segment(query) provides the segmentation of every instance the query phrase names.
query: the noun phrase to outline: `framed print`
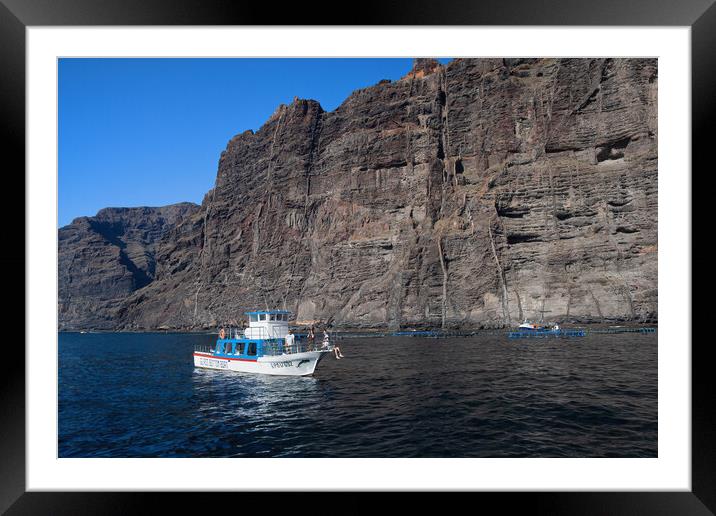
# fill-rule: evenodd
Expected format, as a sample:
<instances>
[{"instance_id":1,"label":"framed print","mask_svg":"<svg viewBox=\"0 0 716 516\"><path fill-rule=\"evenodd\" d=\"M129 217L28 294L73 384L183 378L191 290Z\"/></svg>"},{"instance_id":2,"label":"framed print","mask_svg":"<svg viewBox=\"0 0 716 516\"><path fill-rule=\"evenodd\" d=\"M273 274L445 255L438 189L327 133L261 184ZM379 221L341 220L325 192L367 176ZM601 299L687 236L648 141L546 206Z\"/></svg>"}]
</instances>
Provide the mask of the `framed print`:
<instances>
[{"instance_id":1,"label":"framed print","mask_svg":"<svg viewBox=\"0 0 716 516\"><path fill-rule=\"evenodd\" d=\"M182 491L261 492L348 491L355 493L442 491L494 498L509 510L596 514L709 514L714 512L714 429L710 403L713 387L705 347L691 336L692 168L706 159L715 76L711 68L716 10L709 1L669 5L555 2L455 3L437 10L424 3L361 8L353 24L317 23L305 13L213 3L40 2L3 0L0 10L4 142L18 163L7 187L24 206L5 208L11 249L3 260L8 269L25 272L25 347L4 364L1 508L9 513L142 512L145 503ZM211 492L189 501L203 508Z\"/></svg>"}]
</instances>

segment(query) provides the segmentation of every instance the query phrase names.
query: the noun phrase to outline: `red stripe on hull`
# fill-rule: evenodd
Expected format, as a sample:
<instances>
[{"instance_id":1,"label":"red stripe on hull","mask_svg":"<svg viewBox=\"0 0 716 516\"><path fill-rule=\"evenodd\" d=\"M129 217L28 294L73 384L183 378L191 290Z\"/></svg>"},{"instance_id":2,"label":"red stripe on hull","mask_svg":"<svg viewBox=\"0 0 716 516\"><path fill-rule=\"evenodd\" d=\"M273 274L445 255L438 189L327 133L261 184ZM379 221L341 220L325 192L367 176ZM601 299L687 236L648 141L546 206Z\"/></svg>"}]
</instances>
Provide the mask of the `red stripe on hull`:
<instances>
[{"instance_id":1,"label":"red stripe on hull","mask_svg":"<svg viewBox=\"0 0 716 516\"><path fill-rule=\"evenodd\" d=\"M232 358L224 357L219 357L211 354L197 353L196 352L192 354L195 356L209 358L220 360L235 361L254 362L258 361L255 359Z\"/></svg>"}]
</instances>

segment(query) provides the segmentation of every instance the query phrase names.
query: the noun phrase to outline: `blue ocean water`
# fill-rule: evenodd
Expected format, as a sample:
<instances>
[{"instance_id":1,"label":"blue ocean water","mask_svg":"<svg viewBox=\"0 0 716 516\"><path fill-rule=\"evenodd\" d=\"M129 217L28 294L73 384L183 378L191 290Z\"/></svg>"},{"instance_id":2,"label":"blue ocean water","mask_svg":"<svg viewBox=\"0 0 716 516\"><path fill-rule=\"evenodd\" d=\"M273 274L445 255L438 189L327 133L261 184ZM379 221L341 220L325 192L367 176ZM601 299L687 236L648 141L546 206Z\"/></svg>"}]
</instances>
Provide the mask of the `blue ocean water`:
<instances>
[{"instance_id":1,"label":"blue ocean water","mask_svg":"<svg viewBox=\"0 0 716 516\"><path fill-rule=\"evenodd\" d=\"M194 344L211 344L216 337L194 334L59 334L59 416L58 441L60 457L657 457L657 334L592 335L573 339L508 339L503 333L487 332L473 337L439 339L408 337L344 339L340 344L346 359L325 358L313 377L277 377L195 369L191 358Z\"/></svg>"}]
</instances>

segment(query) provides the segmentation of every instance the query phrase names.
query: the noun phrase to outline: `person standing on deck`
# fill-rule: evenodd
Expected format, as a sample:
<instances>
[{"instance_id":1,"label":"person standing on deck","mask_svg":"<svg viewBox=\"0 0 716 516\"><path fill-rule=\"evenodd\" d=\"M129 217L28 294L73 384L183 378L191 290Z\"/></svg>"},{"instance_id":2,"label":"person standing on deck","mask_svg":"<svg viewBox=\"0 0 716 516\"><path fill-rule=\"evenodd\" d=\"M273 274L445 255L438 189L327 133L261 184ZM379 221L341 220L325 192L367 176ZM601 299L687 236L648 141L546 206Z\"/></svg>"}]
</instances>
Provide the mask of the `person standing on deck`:
<instances>
[{"instance_id":1,"label":"person standing on deck","mask_svg":"<svg viewBox=\"0 0 716 516\"><path fill-rule=\"evenodd\" d=\"M309 347L309 350L313 350L315 342L315 336L314 327L313 324L310 328L307 338Z\"/></svg>"},{"instance_id":2,"label":"person standing on deck","mask_svg":"<svg viewBox=\"0 0 716 516\"><path fill-rule=\"evenodd\" d=\"M290 351L294 343L295 336L293 334L291 330L289 330L289 331L284 340L285 340L285 346L284 351Z\"/></svg>"}]
</instances>

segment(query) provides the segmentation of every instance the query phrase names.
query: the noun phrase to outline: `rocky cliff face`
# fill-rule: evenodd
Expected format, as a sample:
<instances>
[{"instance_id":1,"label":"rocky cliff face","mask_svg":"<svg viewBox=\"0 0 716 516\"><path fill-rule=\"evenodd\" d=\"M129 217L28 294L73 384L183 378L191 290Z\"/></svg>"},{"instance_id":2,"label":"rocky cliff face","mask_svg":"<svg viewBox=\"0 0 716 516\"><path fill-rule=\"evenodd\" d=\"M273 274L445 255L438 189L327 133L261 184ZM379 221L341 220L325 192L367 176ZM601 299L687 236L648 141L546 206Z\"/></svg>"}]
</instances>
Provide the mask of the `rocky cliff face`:
<instances>
[{"instance_id":1,"label":"rocky cliff face","mask_svg":"<svg viewBox=\"0 0 716 516\"><path fill-rule=\"evenodd\" d=\"M215 188L207 194L200 209L189 208L140 249L151 247L152 260L130 259L137 271L123 262L123 247L89 228L89 218L60 230L60 327L78 327L88 321L119 329L208 327L238 319L249 308L280 307L295 311L298 321L321 320L352 327L474 327L507 325L549 309L545 316L559 320L655 320L657 316L657 64L655 59L457 59L444 67L431 60L416 60L414 69L402 79L356 91L335 111L325 112L317 102L297 99L280 107L259 131L236 135L221 155ZM91 239L90 249L106 246L74 267L68 257L80 238Z\"/></svg>"},{"instance_id":2,"label":"rocky cliff face","mask_svg":"<svg viewBox=\"0 0 716 516\"><path fill-rule=\"evenodd\" d=\"M129 294L150 284L154 280L156 268L155 245L167 231L200 209L190 202L158 208L107 208L99 211L95 217L80 217L58 231L59 302L58 311L60 329L83 328L113 329L118 323L115 317L116 310Z\"/></svg>"}]
</instances>

